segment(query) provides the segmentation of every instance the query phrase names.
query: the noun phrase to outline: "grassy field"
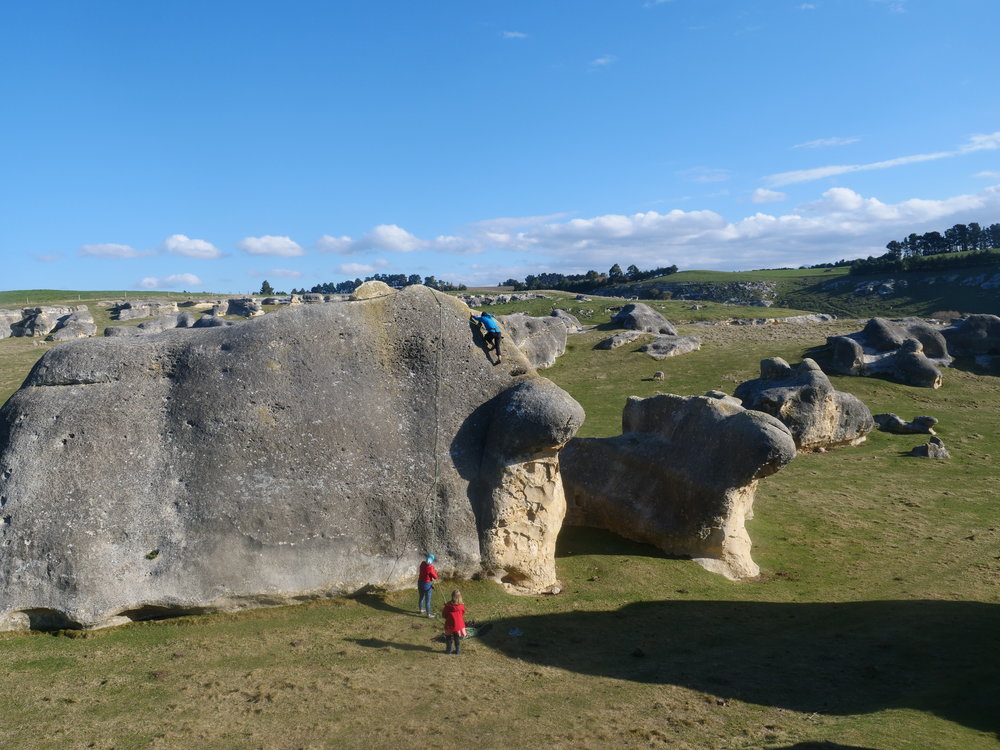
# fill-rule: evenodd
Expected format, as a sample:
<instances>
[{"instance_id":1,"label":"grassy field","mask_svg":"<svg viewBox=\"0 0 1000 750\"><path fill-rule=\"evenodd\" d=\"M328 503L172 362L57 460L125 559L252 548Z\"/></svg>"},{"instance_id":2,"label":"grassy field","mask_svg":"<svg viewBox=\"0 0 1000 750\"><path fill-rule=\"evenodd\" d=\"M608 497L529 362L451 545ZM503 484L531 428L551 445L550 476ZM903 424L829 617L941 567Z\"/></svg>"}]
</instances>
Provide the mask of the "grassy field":
<instances>
[{"instance_id":1,"label":"grassy field","mask_svg":"<svg viewBox=\"0 0 1000 750\"><path fill-rule=\"evenodd\" d=\"M291 607L166 620L89 633L0 634L0 748L274 748L369 747L740 748L848 748L965 750L996 747L1000 720L1000 508L997 501L1000 381L961 367L946 370L941 390L914 389L879 379L834 377L837 388L856 394L875 412L936 415L951 461L927 461L905 455L922 437L873 433L863 446L797 457L787 468L761 482L749 530L763 575L755 582L731 583L691 563L601 532L565 528L556 560L565 591L558 596L515 597L486 582L442 583L434 597L438 608L453 584L464 589L470 617L492 624L485 636L466 641L461 657L443 655L439 621L416 616L415 591L376 593ZM684 332L702 336L702 350L658 363L637 351L641 341L614 351L595 351L616 301L558 302L598 328L570 338L569 350L546 375L573 394L588 412L581 436L615 435L626 396L726 390L757 374L761 357L819 355L826 336L859 329L857 320L810 326L698 326L684 312L733 318L734 307L718 305L691 312L689 303L656 303ZM42 349L20 339L0 340L0 384L19 382ZM545 314L554 302L540 299L520 306Z\"/></svg>"}]
</instances>

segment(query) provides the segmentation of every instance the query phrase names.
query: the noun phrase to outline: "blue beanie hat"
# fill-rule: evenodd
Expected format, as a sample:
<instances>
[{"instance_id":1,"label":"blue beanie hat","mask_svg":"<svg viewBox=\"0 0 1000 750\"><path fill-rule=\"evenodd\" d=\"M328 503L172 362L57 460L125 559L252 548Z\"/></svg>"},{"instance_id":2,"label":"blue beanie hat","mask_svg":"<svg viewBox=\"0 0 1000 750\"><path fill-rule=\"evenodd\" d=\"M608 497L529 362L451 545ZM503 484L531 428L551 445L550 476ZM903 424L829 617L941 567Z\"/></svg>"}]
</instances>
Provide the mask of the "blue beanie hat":
<instances>
[{"instance_id":1,"label":"blue beanie hat","mask_svg":"<svg viewBox=\"0 0 1000 750\"><path fill-rule=\"evenodd\" d=\"M435 559L435 555L431 554L427 554L426 558L428 563L432 563Z\"/></svg>"}]
</instances>

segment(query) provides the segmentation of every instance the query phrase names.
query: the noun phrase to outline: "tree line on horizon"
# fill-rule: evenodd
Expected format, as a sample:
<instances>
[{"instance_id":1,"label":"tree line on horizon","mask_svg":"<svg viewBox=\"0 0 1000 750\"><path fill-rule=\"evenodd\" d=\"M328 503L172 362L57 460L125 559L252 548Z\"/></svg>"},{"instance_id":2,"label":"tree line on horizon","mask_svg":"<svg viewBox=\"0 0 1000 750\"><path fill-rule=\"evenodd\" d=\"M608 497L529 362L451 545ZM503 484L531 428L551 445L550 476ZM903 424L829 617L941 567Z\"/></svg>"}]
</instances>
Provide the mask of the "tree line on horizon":
<instances>
[{"instance_id":1,"label":"tree line on horizon","mask_svg":"<svg viewBox=\"0 0 1000 750\"><path fill-rule=\"evenodd\" d=\"M637 282L677 273L679 268L675 265L642 271L632 263L624 272L619 264L615 263L606 274L591 269L584 274L543 273L536 275L527 275L523 281L510 278L498 284L503 287L512 287L514 291L526 291L546 289L585 293L603 287Z\"/></svg>"},{"instance_id":2,"label":"tree line on horizon","mask_svg":"<svg viewBox=\"0 0 1000 750\"><path fill-rule=\"evenodd\" d=\"M357 278L340 282L327 282L315 285L309 289L291 289L291 294L319 293L324 294L350 294L363 283L369 281L380 281L395 289L401 289L407 286L421 284L442 292L457 291L462 291L468 288L463 284L456 285L446 281L436 279L434 275L423 277L417 274L389 274L377 273L363 279ZM266 279L261 286L260 295L267 295L284 294L284 292L276 292Z\"/></svg>"}]
</instances>

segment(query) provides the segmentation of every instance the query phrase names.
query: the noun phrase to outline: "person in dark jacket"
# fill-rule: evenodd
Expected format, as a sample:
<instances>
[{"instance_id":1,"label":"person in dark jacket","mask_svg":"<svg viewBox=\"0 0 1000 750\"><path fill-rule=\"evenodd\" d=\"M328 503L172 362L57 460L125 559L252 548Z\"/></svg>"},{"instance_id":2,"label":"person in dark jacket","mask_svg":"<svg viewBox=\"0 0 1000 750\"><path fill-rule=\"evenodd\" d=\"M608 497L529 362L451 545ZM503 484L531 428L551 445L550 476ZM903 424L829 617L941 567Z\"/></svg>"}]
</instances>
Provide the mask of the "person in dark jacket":
<instances>
[{"instance_id":1,"label":"person in dark jacket","mask_svg":"<svg viewBox=\"0 0 1000 750\"><path fill-rule=\"evenodd\" d=\"M435 557L433 554L428 554L425 559L420 563L418 575L418 611L422 614L426 613L427 617L431 618L434 617L431 608L431 600L433 588L433 581L437 579L438 575L433 564Z\"/></svg>"},{"instance_id":2,"label":"person in dark jacket","mask_svg":"<svg viewBox=\"0 0 1000 750\"><path fill-rule=\"evenodd\" d=\"M483 326L485 330L484 339L487 345L487 352L492 347L496 354L498 365L501 361L501 345L502 333L497 319L488 312L484 312L481 316L472 315L470 319Z\"/></svg>"}]
</instances>

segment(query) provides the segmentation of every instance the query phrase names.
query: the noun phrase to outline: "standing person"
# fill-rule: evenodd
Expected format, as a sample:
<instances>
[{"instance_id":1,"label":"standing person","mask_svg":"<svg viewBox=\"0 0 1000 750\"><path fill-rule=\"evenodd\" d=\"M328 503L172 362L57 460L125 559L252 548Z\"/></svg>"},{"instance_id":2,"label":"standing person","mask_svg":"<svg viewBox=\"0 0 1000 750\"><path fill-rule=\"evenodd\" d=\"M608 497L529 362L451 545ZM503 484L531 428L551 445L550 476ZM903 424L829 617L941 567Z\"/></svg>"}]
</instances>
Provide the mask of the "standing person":
<instances>
[{"instance_id":1,"label":"standing person","mask_svg":"<svg viewBox=\"0 0 1000 750\"><path fill-rule=\"evenodd\" d=\"M501 346L502 332L499 326L497 319L488 312L484 312L481 316L472 315L471 319L482 325L485 329L484 339L487 345L487 353L492 345L497 357L497 364L501 363Z\"/></svg>"},{"instance_id":2,"label":"standing person","mask_svg":"<svg viewBox=\"0 0 1000 750\"><path fill-rule=\"evenodd\" d=\"M460 654L460 639L466 635L466 627L464 619L465 608L460 590L453 590L451 600L444 605L443 612L446 647L445 654L451 654L453 645L455 655Z\"/></svg>"},{"instance_id":3,"label":"standing person","mask_svg":"<svg viewBox=\"0 0 1000 750\"><path fill-rule=\"evenodd\" d=\"M419 595L418 604L418 610L422 615L425 611L428 618L432 618L434 615L431 610L431 600L433 588L433 581L439 578L433 564L435 557L433 554L427 554L425 560L420 563L418 577L418 591Z\"/></svg>"}]
</instances>

